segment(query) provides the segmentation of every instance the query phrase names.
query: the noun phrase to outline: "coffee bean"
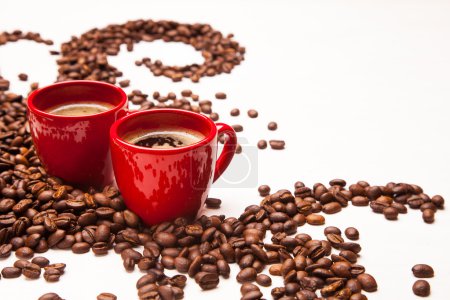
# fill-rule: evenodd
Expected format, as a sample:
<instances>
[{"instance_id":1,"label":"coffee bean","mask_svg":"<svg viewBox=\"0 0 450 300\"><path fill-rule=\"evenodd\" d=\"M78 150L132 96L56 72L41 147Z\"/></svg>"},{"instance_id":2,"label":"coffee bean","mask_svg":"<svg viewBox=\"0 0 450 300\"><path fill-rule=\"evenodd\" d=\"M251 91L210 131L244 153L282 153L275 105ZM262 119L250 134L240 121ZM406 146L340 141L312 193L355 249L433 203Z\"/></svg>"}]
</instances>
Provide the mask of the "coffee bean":
<instances>
[{"instance_id":1,"label":"coffee bean","mask_svg":"<svg viewBox=\"0 0 450 300\"><path fill-rule=\"evenodd\" d=\"M240 112L241 111L237 108L233 108L230 112L230 115L233 116L239 116Z\"/></svg>"},{"instance_id":2,"label":"coffee bean","mask_svg":"<svg viewBox=\"0 0 450 300\"><path fill-rule=\"evenodd\" d=\"M200 272L195 275L195 280L200 287L204 290L208 290L216 288L219 283L219 278L218 274L214 273Z\"/></svg>"},{"instance_id":3,"label":"coffee bean","mask_svg":"<svg viewBox=\"0 0 450 300\"><path fill-rule=\"evenodd\" d=\"M38 298L38 300L63 300L58 294L54 293L47 293L43 295Z\"/></svg>"},{"instance_id":4,"label":"coffee bean","mask_svg":"<svg viewBox=\"0 0 450 300\"><path fill-rule=\"evenodd\" d=\"M323 225L325 222L325 218L321 215L315 214L311 214L307 216L306 217L306 222L310 225Z\"/></svg>"},{"instance_id":5,"label":"coffee bean","mask_svg":"<svg viewBox=\"0 0 450 300\"><path fill-rule=\"evenodd\" d=\"M369 199L367 197L363 196L356 196L352 198L352 204L355 206L365 206L369 205Z\"/></svg>"},{"instance_id":6,"label":"coffee bean","mask_svg":"<svg viewBox=\"0 0 450 300\"><path fill-rule=\"evenodd\" d=\"M53 263L55 264L51 264L43 268L46 270L52 269L56 269L62 273L60 274L63 274L65 270L66 266L66 264L64 263Z\"/></svg>"},{"instance_id":7,"label":"coffee bean","mask_svg":"<svg viewBox=\"0 0 450 300\"><path fill-rule=\"evenodd\" d=\"M207 198L205 201L206 206L209 208L215 209L220 208L221 203L222 201L220 199L216 198Z\"/></svg>"},{"instance_id":8,"label":"coffee bean","mask_svg":"<svg viewBox=\"0 0 450 300\"><path fill-rule=\"evenodd\" d=\"M255 269L250 267L248 267L243 269L237 274L236 279L239 283L252 282L256 280L257 273Z\"/></svg>"},{"instance_id":9,"label":"coffee bean","mask_svg":"<svg viewBox=\"0 0 450 300\"><path fill-rule=\"evenodd\" d=\"M2 244L4 245L0 245L0 258L5 258L9 257L13 248L13 245L11 244Z\"/></svg>"},{"instance_id":10,"label":"coffee bean","mask_svg":"<svg viewBox=\"0 0 450 300\"><path fill-rule=\"evenodd\" d=\"M430 224L434 222L434 220L435 212L431 209L425 209L422 214L422 217L425 223L429 223Z\"/></svg>"},{"instance_id":11,"label":"coffee bean","mask_svg":"<svg viewBox=\"0 0 450 300\"><path fill-rule=\"evenodd\" d=\"M341 206L338 202L329 202L331 203L324 204L322 207L322 211L327 214L334 214L340 211L341 211L342 207Z\"/></svg>"},{"instance_id":12,"label":"coffee bean","mask_svg":"<svg viewBox=\"0 0 450 300\"><path fill-rule=\"evenodd\" d=\"M216 99L222 99L220 100L226 99L227 95L225 93L221 92L217 92L215 95Z\"/></svg>"},{"instance_id":13,"label":"coffee bean","mask_svg":"<svg viewBox=\"0 0 450 300\"><path fill-rule=\"evenodd\" d=\"M216 263L219 274L225 278L229 278L230 272L230 267L228 263L224 260L221 259L216 261L218 262Z\"/></svg>"},{"instance_id":14,"label":"coffee bean","mask_svg":"<svg viewBox=\"0 0 450 300\"><path fill-rule=\"evenodd\" d=\"M250 118L257 118L258 116L258 112L256 110L252 109L249 109L247 113Z\"/></svg>"},{"instance_id":15,"label":"coffee bean","mask_svg":"<svg viewBox=\"0 0 450 300\"><path fill-rule=\"evenodd\" d=\"M60 277L63 274L57 269L53 268L49 268L44 271L44 279L48 282L55 282L59 281Z\"/></svg>"},{"instance_id":16,"label":"coffee bean","mask_svg":"<svg viewBox=\"0 0 450 300\"><path fill-rule=\"evenodd\" d=\"M353 240L358 240L359 238L359 231L355 228L353 227L349 227L345 229L345 234L348 239Z\"/></svg>"},{"instance_id":17,"label":"coffee bean","mask_svg":"<svg viewBox=\"0 0 450 300\"><path fill-rule=\"evenodd\" d=\"M14 278L20 277L21 273L22 275L22 271L20 268L14 267L6 267L2 269L1 273L4 279L5 278L9 278L7 279Z\"/></svg>"},{"instance_id":18,"label":"coffee bean","mask_svg":"<svg viewBox=\"0 0 450 300\"><path fill-rule=\"evenodd\" d=\"M260 285L266 287L271 286L272 282L271 278L268 276L264 274L258 274L256 278L256 282Z\"/></svg>"},{"instance_id":19,"label":"coffee bean","mask_svg":"<svg viewBox=\"0 0 450 300\"><path fill-rule=\"evenodd\" d=\"M120 87L124 88L129 86L130 84L130 80L121 80L123 81L119 81L119 83Z\"/></svg>"},{"instance_id":20,"label":"coffee bean","mask_svg":"<svg viewBox=\"0 0 450 300\"><path fill-rule=\"evenodd\" d=\"M398 216L398 210L393 207L386 207L383 209L383 213L386 219L391 220L396 220Z\"/></svg>"},{"instance_id":21,"label":"coffee bean","mask_svg":"<svg viewBox=\"0 0 450 300\"><path fill-rule=\"evenodd\" d=\"M90 251L91 246L89 243L83 242L80 242L73 244L71 248L73 253L78 254L86 253Z\"/></svg>"},{"instance_id":22,"label":"coffee bean","mask_svg":"<svg viewBox=\"0 0 450 300\"><path fill-rule=\"evenodd\" d=\"M26 277L30 279L36 279L40 277L41 269L37 264L31 263L30 263L22 269L22 274Z\"/></svg>"},{"instance_id":23,"label":"coffee bean","mask_svg":"<svg viewBox=\"0 0 450 300\"><path fill-rule=\"evenodd\" d=\"M27 81L28 79L28 75L24 73L20 73L18 76L19 80L23 81Z\"/></svg>"},{"instance_id":24,"label":"coffee bean","mask_svg":"<svg viewBox=\"0 0 450 300\"><path fill-rule=\"evenodd\" d=\"M31 263L35 264L42 268L48 266L49 264L49 260L47 258L40 256L36 256L38 257L34 257L31 261Z\"/></svg>"},{"instance_id":25,"label":"coffee bean","mask_svg":"<svg viewBox=\"0 0 450 300\"><path fill-rule=\"evenodd\" d=\"M365 273L357 276L357 279L359 283L360 283L363 290L367 292L373 292L377 290L377 283L375 279L369 274Z\"/></svg>"},{"instance_id":26,"label":"coffee bean","mask_svg":"<svg viewBox=\"0 0 450 300\"><path fill-rule=\"evenodd\" d=\"M269 143L272 149L277 150L281 150L285 148L285 141L281 140L270 140Z\"/></svg>"},{"instance_id":27,"label":"coffee bean","mask_svg":"<svg viewBox=\"0 0 450 300\"><path fill-rule=\"evenodd\" d=\"M18 248L15 252L16 257L24 259L29 259L33 257L34 256L34 252L31 248L24 246L25 247Z\"/></svg>"},{"instance_id":28,"label":"coffee bean","mask_svg":"<svg viewBox=\"0 0 450 300\"><path fill-rule=\"evenodd\" d=\"M329 226L324 229L324 233L325 235L332 234L341 235L341 230L338 228L334 226Z\"/></svg>"},{"instance_id":29,"label":"coffee bean","mask_svg":"<svg viewBox=\"0 0 450 300\"><path fill-rule=\"evenodd\" d=\"M270 187L267 185L262 185L258 187L258 191L260 195L260 196L264 197L270 194Z\"/></svg>"},{"instance_id":30,"label":"coffee bean","mask_svg":"<svg viewBox=\"0 0 450 300\"><path fill-rule=\"evenodd\" d=\"M259 140L257 144L258 149L261 149L262 150L267 148L267 141L265 140Z\"/></svg>"},{"instance_id":31,"label":"coffee bean","mask_svg":"<svg viewBox=\"0 0 450 300\"><path fill-rule=\"evenodd\" d=\"M170 233L166 232L159 232L154 235L155 242L164 247L172 247L176 245L177 241L177 240L176 236Z\"/></svg>"},{"instance_id":32,"label":"coffee bean","mask_svg":"<svg viewBox=\"0 0 450 300\"><path fill-rule=\"evenodd\" d=\"M272 121L273 122L269 122L268 125L268 129L272 131L276 130L278 127L277 123Z\"/></svg>"},{"instance_id":33,"label":"coffee bean","mask_svg":"<svg viewBox=\"0 0 450 300\"><path fill-rule=\"evenodd\" d=\"M412 289L414 294L421 297L428 297L430 294L430 289L431 291L430 284L425 280L417 280L413 285Z\"/></svg>"},{"instance_id":34,"label":"coffee bean","mask_svg":"<svg viewBox=\"0 0 450 300\"><path fill-rule=\"evenodd\" d=\"M97 300L116 300L117 298L117 296L111 293L102 293L97 296Z\"/></svg>"},{"instance_id":35,"label":"coffee bean","mask_svg":"<svg viewBox=\"0 0 450 300\"><path fill-rule=\"evenodd\" d=\"M434 276L434 271L432 267L426 264L417 264L413 266L412 271L414 276L418 278L430 278Z\"/></svg>"},{"instance_id":36,"label":"coffee bean","mask_svg":"<svg viewBox=\"0 0 450 300\"><path fill-rule=\"evenodd\" d=\"M232 125L232 129L233 128L235 132L242 132L243 130L243 126L238 124L234 124L236 125Z\"/></svg>"},{"instance_id":37,"label":"coffee bean","mask_svg":"<svg viewBox=\"0 0 450 300\"><path fill-rule=\"evenodd\" d=\"M443 197L439 195L436 195L431 198L432 203L438 208L442 209L444 206L445 201Z\"/></svg>"}]
</instances>

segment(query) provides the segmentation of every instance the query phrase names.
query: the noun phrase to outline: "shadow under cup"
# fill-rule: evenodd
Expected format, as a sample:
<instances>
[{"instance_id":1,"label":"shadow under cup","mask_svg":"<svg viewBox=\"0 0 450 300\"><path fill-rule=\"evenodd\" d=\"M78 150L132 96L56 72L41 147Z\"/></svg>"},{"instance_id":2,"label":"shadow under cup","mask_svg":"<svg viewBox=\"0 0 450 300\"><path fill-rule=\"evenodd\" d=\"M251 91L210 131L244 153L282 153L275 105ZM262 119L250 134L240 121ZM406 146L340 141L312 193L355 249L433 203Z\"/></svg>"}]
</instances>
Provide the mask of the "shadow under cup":
<instances>
[{"instance_id":1,"label":"shadow under cup","mask_svg":"<svg viewBox=\"0 0 450 300\"><path fill-rule=\"evenodd\" d=\"M113 85L101 82L89 81L67 81L53 84L35 91L28 97L28 118L32 137L38 156L49 174L61 178L67 182L83 188L91 187L100 188L115 181L110 158L109 141L109 131L112 124L120 117L124 115L127 107L127 97L123 90ZM53 107L74 102L78 103L89 102L101 102L114 106L110 109L93 115L71 116L50 114L46 111Z\"/></svg>"},{"instance_id":2,"label":"shadow under cup","mask_svg":"<svg viewBox=\"0 0 450 300\"><path fill-rule=\"evenodd\" d=\"M217 126L206 116L187 111L170 109L156 109L148 111L133 113L116 122L111 129L111 155L117 184L128 207L140 216L142 220L148 224L155 224L181 217L194 218L204 203L213 180L217 151ZM174 128L199 133L205 137L194 144L181 147L165 149L156 149L138 146L127 142L126 139L136 133L154 131L163 131L169 128Z\"/></svg>"}]
</instances>

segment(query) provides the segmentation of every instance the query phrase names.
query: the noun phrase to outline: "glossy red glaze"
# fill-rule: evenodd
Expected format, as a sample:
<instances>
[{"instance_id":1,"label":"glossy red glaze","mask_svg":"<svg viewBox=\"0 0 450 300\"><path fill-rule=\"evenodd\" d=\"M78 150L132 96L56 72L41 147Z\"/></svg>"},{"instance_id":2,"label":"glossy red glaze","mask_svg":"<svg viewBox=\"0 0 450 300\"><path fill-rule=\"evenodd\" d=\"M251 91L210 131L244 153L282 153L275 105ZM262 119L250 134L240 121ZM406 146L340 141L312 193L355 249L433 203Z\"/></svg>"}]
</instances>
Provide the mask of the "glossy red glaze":
<instances>
[{"instance_id":1,"label":"glossy red glaze","mask_svg":"<svg viewBox=\"0 0 450 300\"><path fill-rule=\"evenodd\" d=\"M66 181L82 187L92 186L97 187L112 183L114 179L109 148L109 130L111 126L120 116L124 115L127 105L127 95L119 88L110 84L92 81L68 81L51 85L35 91L28 97L28 116L32 137L38 156L50 175L62 178ZM83 116L61 116L49 114L45 110L54 106L75 101L80 102L99 101L113 104L114 108L98 114Z\"/></svg>"},{"instance_id":2,"label":"glossy red glaze","mask_svg":"<svg viewBox=\"0 0 450 300\"><path fill-rule=\"evenodd\" d=\"M138 214L146 224L156 224L183 216L190 218L195 217L204 203L212 182L220 176L230 163L236 147L236 136L234 131L230 126L221 123L215 124L206 116L188 111L172 109L157 109L129 114L112 125L110 133L111 153L116 181L128 208ZM124 137L136 132L169 127L183 128L201 133L205 138L194 144L184 147L168 149L153 149L134 145L125 141ZM218 142L218 133L224 133L229 137L219 158L216 165Z\"/></svg>"}]
</instances>

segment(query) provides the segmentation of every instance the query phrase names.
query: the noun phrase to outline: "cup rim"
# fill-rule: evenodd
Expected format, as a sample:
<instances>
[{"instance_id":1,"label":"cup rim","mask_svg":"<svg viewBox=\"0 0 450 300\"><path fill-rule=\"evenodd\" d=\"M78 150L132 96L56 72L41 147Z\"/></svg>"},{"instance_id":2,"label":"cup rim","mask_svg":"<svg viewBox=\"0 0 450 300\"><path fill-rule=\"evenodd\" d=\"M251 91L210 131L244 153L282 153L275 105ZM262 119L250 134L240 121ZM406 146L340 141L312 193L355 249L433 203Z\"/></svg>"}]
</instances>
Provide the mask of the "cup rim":
<instances>
[{"instance_id":1,"label":"cup rim","mask_svg":"<svg viewBox=\"0 0 450 300\"><path fill-rule=\"evenodd\" d=\"M208 117L204 115L198 113L185 110L177 109L155 109L135 112L131 112L127 115L113 123L110 129L110 141L118 143L122 147L135 152L137 151L146 153L163 154L163 153L172 154L186 152L207 144L213 140L217 134L217 128L215 123ZM157 114L160 113L169 113L180 114L199 119L201 119L208 124L210 129L209 134L199 141L190 145L181 147L164 149L156 149L140 146L135 145L128 142L123 139L117 132L119 126L128 120L138 116L145 115Z\"/></svg>"},{"instance_id":2,"label":"cup rim","mask_svg":"<svg viewBox=\"0 0 450 300\"><path fill-rule=\"evenodd\" d=\"M28 97L27 104L28 110L38 115L45 117L59 119L68 119L76 121L81 120L89 119L114 113L123 108L127 104L128 98L125 92L120 88L114 85L105 82L88 80L71 80L69 81L57 82L38 89L32 92ZM50 90L57 88L69 86L74 86L73 85L90 86L103 86L114 90L120 94L120 103L116 105L112 108L108 110L98 113L89 115L75 116L71 116L51 114L37 108L34 102L36 97L41 93Z\"/></svg>"}]
</instances>

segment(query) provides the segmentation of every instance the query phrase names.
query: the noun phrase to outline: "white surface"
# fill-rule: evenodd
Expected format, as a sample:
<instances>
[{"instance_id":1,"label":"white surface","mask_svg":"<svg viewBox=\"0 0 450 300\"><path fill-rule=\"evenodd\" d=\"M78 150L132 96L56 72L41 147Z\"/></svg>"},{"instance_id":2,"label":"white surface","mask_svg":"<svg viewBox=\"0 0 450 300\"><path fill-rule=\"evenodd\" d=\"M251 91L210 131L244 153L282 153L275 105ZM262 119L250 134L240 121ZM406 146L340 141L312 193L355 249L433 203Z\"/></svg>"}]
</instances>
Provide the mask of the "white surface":
<instances>
[{"instance_id":1,"label":"white surface","mask_svg":"<svg viewBox=\"0 0 450 300\"><path fill-rule=\"evenodd\" d=\"M240 136L246 138L252 146L261 138L285 138L288 148L281 152L267 150L258 152L259 184L268 183L273 189L290 188L296 180L302 180L309 185L339 177L351 182L362 179L374 184L384 184L389 181L417 183L430 195L441 194L449 200L450 106L450 3L446 1L255 1L224 1L220 4L207 1L28 1L4 1L0 13L0 30L20 29L40 32L44 37L54 39L55 46L91 28L138 18L173 19L178 21L210 23L224 33L234 33L237 41L247 48L246 60L229 75L205 78L197 85L189 82L173 83L165 78L153 76L147 69L134 66L133 61L144 56L161 59L168 64L202 61L200 55L187 46L159 42L137 45L135 53L124 52L110 60L132 81L132 87L151 93L155 90L166 92L191 88L203 97L212 99L216 91L225 91L229 95L227 101L214 101L214 107L224 122L243 123L245 130ZM450 267L449 250L450 222L449 209L439 212L433 225L424 224L416 211L401 216L398 222L390 222L364 208L349 207L339 214L327 217L327 225L354 226L360 229L362 250L360 263L378 279L379 291L368 295L370 299L416 299L411 290L414 279L410 270L415 263L428 263L434 267L436 276L430 280L433 299L445 300L449 298ZM53 262L67 262L67 271L59 283L49 284L42 278L36 281L2 279L0 283L1 299L35 299L44 292L55 291L67 299L93 299L101 292L113 292L121 299L136 299L135 281L142 275L137 271L131 274L124 272L119 255L111 254L103 258L95 258L92 253L77 256L65 251L51 251L45 255ZM55 58L48 55L49 47L22 42L0 47L0 69L3 76L14 80L21 71L30 74L29 82L38 81L43 85L50 83L56 78ZM236 217L247 205L260 202L254 185L247 188L215 188L210 195L224 199L220 213ZM221 280L219 289L203 293L195 283L189 282L185 292L186 299L239 299L239 286L234 279L237 269L233 268L230 280ZM323 227L303 226L300 231L311 233L316 238L322 238ZM248 108L256 108L261 116L257 119L248 119L245 113ZM29 83L13 81L12 91L25 91ZM279 131L269 133L265 125L272 120L278 121ZM228 113L231 107L239 107L243 113L240 118L231 118ZM0 262L0 267L11 265L15 257ZM236 160L230 167L232 172L242 168ZM263 289L266 297L270 299L270 289Z\"/></svg>"}]
</instances>

